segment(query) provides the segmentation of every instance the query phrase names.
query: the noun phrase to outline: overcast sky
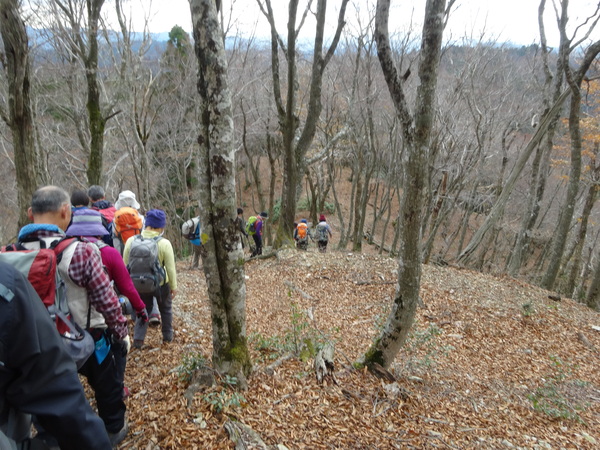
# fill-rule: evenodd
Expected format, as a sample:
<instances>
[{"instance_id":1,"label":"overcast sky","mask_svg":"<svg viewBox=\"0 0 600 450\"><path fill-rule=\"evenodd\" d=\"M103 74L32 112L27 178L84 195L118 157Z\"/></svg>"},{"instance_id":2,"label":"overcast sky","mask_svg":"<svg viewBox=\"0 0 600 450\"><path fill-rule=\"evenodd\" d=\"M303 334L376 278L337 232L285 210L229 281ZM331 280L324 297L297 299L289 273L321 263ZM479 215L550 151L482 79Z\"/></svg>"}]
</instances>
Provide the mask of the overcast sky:
<instances>
[{"instance_id":1,"label":"overcast sky","mask_svg":"<svg viewBox=\"0 0 600 450\"><path fill-rule=\"evenodd\" d=\"M469 35L477 40L485 29L485 39L524 45L539 41L539 34L537 22L537 11L539 0L458 0L454 8L445 37L454 40ZM191 32L191 20L188 0L130 0L130 9L136 13L131 15L138 19L138 28L144 13L151 9L150 27L152 32L167 32L176 24L182 26L186 31ZM268 38L268 26L259 12L255 0L222 0L226 12L233 3L233 17L241 30L247 33L254 32ZM392 0L392 9L390 13L390 28L394 27L402 32L412 21L419 30L424 10L425 0ZM585 0L571 0L570 5L570 24L574 25L580 23L585 16L593 13L597 1ZM547 0L545 26L550 46L557 46L558 36L552 1ZM287 0L271 0L274 8L278 9L278 29L285 35ZM356 5L366 11L376 0L350 0L346 16L349 23L356 17ZM332 29L335 24L335 10L340 0L329 0L328 5L328 14ZM600 32L596 32L595 39L600 39ZM301 6L307 1L300 1Z\"/></svg>"}]
</instances>

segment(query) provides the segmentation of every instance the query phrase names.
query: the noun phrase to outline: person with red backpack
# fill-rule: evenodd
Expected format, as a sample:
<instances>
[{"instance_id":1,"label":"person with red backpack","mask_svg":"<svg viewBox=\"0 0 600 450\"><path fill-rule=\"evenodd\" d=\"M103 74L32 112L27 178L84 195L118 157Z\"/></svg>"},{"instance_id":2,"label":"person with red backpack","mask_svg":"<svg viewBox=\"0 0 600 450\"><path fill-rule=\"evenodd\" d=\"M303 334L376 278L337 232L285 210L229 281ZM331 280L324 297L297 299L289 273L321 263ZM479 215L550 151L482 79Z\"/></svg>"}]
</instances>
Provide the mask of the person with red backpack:
<instances>
[{"instance_id":1,"label":"person with red backpack","mask_svg":"<svg viewBox=\"0 0 600 450\"><path fill-rule=\"evenodd\" d=\"M113 246L112 236L114 215L116 211L116 207L110 202L106 200L104 189L98 185L93 185L88 188L87 195L91 204L90 208L98 211L102 214L103 220L103 226L107 229L108 233L107 235L103 236L103 241L108 245Z\"/></svg>"},{"instance_id":2,"label":"person with red backpack","mask_svg":"<svg viewBox=\"0 0 600 450\"><path fill-rule=\"evenodd\" d=\"M112 448L104 424L91 408L78 377L75 364L61 341L55 325L42 301L25 276L9 264L0 261L0 449L23 448L41 448L37 445L42 438L41 434L31 437L31 422L28 415L34 415L38 424L42 426L46 434L51 436L63 450L108 450Z\"/></svg>"},{"instance_id":3,"label":"person with red backpack","mask_svg":"<svg viewBox=\"0 0 600 450\"><path fill-rule=\"evenodd\" d=\"M126 319L123 315L119 301L104 270L100 254L97 248L90 242L76 240L63 251L58 266L58 270L65 285L69 310L75 322L82 328L86 328L94 339L96 349L79 370L87 379L95 394L98 412L104 423L112 445L116 445L124 439L128 432L128 426L125 418L126 408L123 398L123 380L115 363L114 353L126 354L129 350L130 344ZM45 186L34 192L28 214L33 223L25 226L19 232L18 245L30 249L49 248L55 245L65 237L63 230L67 228L71 219L71 207L68 193L57 186Z\"/></svg>"}]
</instances>

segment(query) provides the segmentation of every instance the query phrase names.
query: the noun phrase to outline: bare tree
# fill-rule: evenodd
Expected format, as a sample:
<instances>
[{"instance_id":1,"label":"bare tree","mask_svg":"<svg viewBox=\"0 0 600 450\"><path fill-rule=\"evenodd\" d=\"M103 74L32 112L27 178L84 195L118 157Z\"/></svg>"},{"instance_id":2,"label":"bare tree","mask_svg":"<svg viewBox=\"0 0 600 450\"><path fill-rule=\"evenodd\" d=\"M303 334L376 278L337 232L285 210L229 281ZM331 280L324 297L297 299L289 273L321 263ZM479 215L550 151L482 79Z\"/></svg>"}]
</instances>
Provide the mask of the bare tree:
<instances>
[{"instance_id":1,"label":"bare tree","mask_svg":"<svg viewBox=\"0 0 600 450\"><path fill-rule=\"evenodd\" d=\"M527 208L522 216L521 228L518 232L507 266L509 274L513 276L518 275L519 271L526 263L532 232L540 214L542 201L545 193L549 170L551 153L554 146L554 142L560 111L556 111L550 121L544 138L536 148L532 163L531 176L528 195ZM560 97L564 82L564 69L565 57L558 57L556 71L551 70L550 57L553 50L548 47L543 17L547 0L541 0L538 9L538 20L540 35L540 51L543 63L544 82L542 106L541 111L547 111L554 102ZM559 55L568 51L568 44L561 39L559 46ZM532 125L538 127L540 113L535 114L532 119Z\"/></svg>"},{"instance_id":2,"label":"bare tree","mask_svg":"<svg viewBox=\"0 0 600 450\"><path fill-rule=\"evenodd\" d=\"M376 39L379 59L386 82L400 121L402 134L408 154L406 164L406 179L400 219L401 235L398 281L393 306L383 329L361 361L368 366L379 364L385 367L389 367L403 344L413 323L419 298L421 271L421 232L429 155L430 134L432 129L435 98L443 32L448 11L455 1L451 0L446 10L446 0L428 0L426 4L418 73L420 82L418 86L413 115L410 111L403 86L405 79L397 71L392 55L388 27L390 0L378 0L376 16Z\"/></svg>"},{"instance_id":3,"label":"bare tree","mask_svg":"<svg viewBox=\"0 0 600 450\"><path fill-rule=\"evenodd\" d=\"M566 197L560 214L549 257L550 262L542 280L542 286L547 289L553 289L566 245L571 222L575 208L575 202L579 189L581 173L581 132L579 120L581 109L581 84L590 66L600 51L600 41L595 41L586 51L578 70L573 72L569 66L565 64L565 70L567 81L571 90L571 104L569 114L569 130L571 141L571 164L569 174L569 180ZM560 33L565 33L564 28Z\"/></svg>"},{"instance_id":4,"label":"bare tree","mask_svg":"<svg viewBox=\"0 0 600 450\"><path fill-rule=\"evenodd\" d=\"M322 107L321 100L322 83L324 72L337 47L343 26L346 7L348 0L342 0L335 34L329 47L325 52L323 46L325 38L326 0L317 0L316 17L316 31L314 45L312 66L310 76L309 96L304 126L300 128L300 119L298 109L298 92L299 86L297 44L298 34L309 11L311 0L298 25L298 0L290 0L289 5L287 39L285 43L279 35L275 25L275 19L270 0L257 0L258 5L269 22L271 29L271 47L273 90L281 132L283 136L284 174L282 200L282 216L275 244L280 245L291 240L299 189L305 170L305 158L315 135ZM287 66L287 90L284 103L282 94L280 74L279 48L285 55Z\"/></svg>"},{"instance_id":5,"label":"bare tree","mask_svg":"<svg viewBox=\"0 0 600 450\"><path fill-rule=\"evenodd\" d=\"M25 25L19 13L19 0L2 0L0 4L0 30L4 47L2 62L8 81L8 112L0 106L0 114L2 118L10 128L12 133L18 195L19 215L19 227L28 223L27 210L33 193L38 186L40 178L36 169L37 155L35 142L31 93L30 64L28 41Z\"/></svg>"},{"instance_id":6,"label":"bare tree","mask_svg":"<svg viewBox=\"0 0 600 450\"><path fill-rule=\"evenodd\" d=\"M246 291L243 264L244 259L238 231L234 222L236 215L234 138L231 97L228 85L226 53L215 0L190 0L196 54L199 64L198 90L202 103L201 133L199 137L199 193L201 222L203 226L203 265L206 277L211 310L213 334L213 365L219 372L236 376L244 386L251 369L251 362L247 346L245 304Z\"/></svg>"},{"instance_id":7,"label":"bare tree","mask_svg":"<svg viewBox=\"0 0 600 450\"><path fill-rule=\"evenodd\" d=\"M105 0L53 0L54 9L57 19L54 23L62 29L61 36L62 42L71 58L79 60L85 69L86 91L87 129L88 136L85 143L89 154L87 166L87 180L89 184L101 184L103 169L104 136L107 121L116 114L112 109L112 105L103 105L101 101L101 86L98 79L99 44L98 39L101 20L101 11Z\"/></svg>"}]
</instances>

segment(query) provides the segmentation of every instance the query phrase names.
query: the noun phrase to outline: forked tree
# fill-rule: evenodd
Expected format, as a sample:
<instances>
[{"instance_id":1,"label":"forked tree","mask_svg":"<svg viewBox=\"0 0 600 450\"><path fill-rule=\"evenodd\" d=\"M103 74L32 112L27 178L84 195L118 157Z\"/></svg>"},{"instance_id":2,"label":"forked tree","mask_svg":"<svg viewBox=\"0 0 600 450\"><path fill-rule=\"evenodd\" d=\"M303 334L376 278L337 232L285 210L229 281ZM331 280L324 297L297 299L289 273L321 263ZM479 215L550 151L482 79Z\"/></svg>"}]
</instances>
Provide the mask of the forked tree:
<instances>
[{"instance_id":1,"label":"forked tree","mask_svg":"<svg viewBox=\"0 0 600 450\"><path fill-rule=\"evenodd\" d=\"M299 0L290 0L288 11L287 43L279 34L275 25L275 18L270 0L257 0L257 4L269 22L271 30L271 65L273 81L273 94L283 141L283 184L281 221L275 243L279 245L291 240L300 185L306 169L306 157L314 138L322 108L322 88L324 72L336 49L344 24L344 17L348 0L341 0L337 26L328 49L324 49L327 5L326 0L317 0L315 17L316 26L309 85L306 89L308 93L308 101L305 112L300 111L298 103L300 78L298 72L299 53L297 47L298 35L309 12L310 2L302 17L298 19ZM281 68L279 57L280 49L285 56L287 67L286 83L282 83L280 72ZM286 87L285 96L282 92L282 85Z\"/></svg>"}]
</instances>

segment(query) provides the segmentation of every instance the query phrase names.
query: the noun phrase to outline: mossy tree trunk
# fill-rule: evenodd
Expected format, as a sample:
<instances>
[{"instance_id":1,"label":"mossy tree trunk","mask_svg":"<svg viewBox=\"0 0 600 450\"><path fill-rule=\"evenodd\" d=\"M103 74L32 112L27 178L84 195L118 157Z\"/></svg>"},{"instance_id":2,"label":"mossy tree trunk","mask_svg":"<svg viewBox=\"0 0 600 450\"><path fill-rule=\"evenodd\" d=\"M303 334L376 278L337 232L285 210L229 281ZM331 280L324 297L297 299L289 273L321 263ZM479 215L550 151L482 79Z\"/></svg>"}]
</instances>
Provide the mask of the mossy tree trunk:
<instances>
[{"instance_id":1,"label":"mossy tree trunk","mask_svg":"<svg viewBox=\"0 0 600 450\"><path fill-rule=\"evenodd\" d=\"M90 155L88 163L87 174L88 182L91 186L101 184L103 161L104 135L106 120L102 112L100 102L100 95L98 83L98 30L101 10L104 0L88 0L87 4L89 20L88 40L89 50L87 56L84 60L86 72L87 86L87 108L89 120L90 132Z\"/></svg>"},{"instance_id":2,"label":"mossy tree trunk","mask_svg":"<svg viewBox=\"0 0 600 450\"><path fill-rule=\"evenodd\" d=\"M376 363L386 368L390 366L404 342L413 323L419 296L421 273L421 228L423 217L430 137L433 120L435 97L443 31L447 11L445 0L428 0L426 6L418 74L420 82L417 91L414 114L410 113L404 90L404 80L398 74L393 58L389 40L388 23L390 0L378 0L377 4L375 37L377 44L378 56L389 91L401 124L404 143L408 153L408 158L406 163L404 193L400 217L401 234L400 239L398 283L392 308L384 327L376 340L359 362L371 367Z\"/></svg>"},{"instance_id":3,"label":"mossy tree trunk","mask_svg":"<svg viewBox=\"0 0 600 450\"><path fill-rule=\"evenodd\" d=\"M19 228L28 223L27 211L32 195L40 181L36 169L37 155L35 145L32 107L30 93L30 66L28 42L25 25L19 14L19 2L15 0L1 0L0 5L0 30L4 47L4 66L8 82L8 111L1 110L2 117L11 130L12 134L18 196L19 214Z\"/></svg>"},{"instance_id":4,"label":"mossy tree trunk","mask_svg":"<svg viewBox=\"0 0 600 450\"><path fill-rule=\"evenodd\" d=\"M235 224L237 203L235 192L235 161L233 143L234 135L231 97L227 75L227 59L215 0L190 0L196 54L199 64L198 90L201 100L201 133L199 137L199 193L203 248L202 258L211 309L213 337L213 364L215 369L221 373L237 377L241 385L245 385L246 376L251 372L251 362L247 346L245 305L246 291L244 272L244 258L238 231Z\"/></svg>"}]
</instances>

